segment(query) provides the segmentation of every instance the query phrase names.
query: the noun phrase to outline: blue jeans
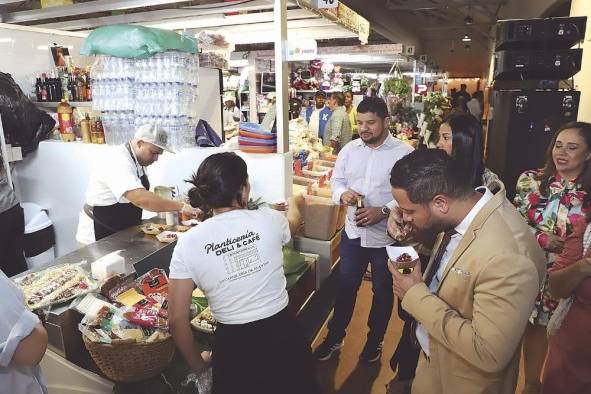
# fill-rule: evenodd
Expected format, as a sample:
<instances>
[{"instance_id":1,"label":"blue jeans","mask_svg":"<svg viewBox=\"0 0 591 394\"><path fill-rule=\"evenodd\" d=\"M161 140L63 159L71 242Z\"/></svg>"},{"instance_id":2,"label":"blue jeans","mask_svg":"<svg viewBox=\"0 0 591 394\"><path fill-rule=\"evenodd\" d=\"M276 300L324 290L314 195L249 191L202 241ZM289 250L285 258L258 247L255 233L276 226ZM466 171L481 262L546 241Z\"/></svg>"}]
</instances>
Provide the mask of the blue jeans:
<instances>
[{"instance_id":1,"label":"blue jeans","mask_svg":"<svg viewBox=\"0 0 591 394\"><path fill-rule=\"evenodd\" d=\"M354 309L358 290L369 262L371 263L372 271L372 282L373 298L368 323L369 331L367 337L368 342L375 346L382 341L392 313L393 303L392 277L387 266L387 253L385 248L368 248L360 246L360 239L350 240L343 229L340 246L340 261L338 273L338 286L333 315L328 325L329 332L326 340L333 342L340 342L345 336L345 331L350 322Z\"/></svg>"}]
</instances>

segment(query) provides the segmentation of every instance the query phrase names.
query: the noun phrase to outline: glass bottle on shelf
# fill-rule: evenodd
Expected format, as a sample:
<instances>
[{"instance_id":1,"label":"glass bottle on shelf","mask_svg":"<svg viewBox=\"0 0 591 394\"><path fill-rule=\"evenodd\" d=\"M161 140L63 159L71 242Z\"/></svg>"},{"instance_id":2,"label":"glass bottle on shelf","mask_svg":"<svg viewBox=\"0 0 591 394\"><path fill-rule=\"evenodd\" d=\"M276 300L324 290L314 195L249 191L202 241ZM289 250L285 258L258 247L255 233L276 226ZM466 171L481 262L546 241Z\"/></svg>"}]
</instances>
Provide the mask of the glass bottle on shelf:
<instances>
[{"instance_id":1,"label":"glass bottle on shelf","mask_svg":"<svg viewBox=\"0 0 591 394\"><path fill-rule=\"evenodd\" d=\"M80 75L79 74L76 78L76 90L78 98L78 101L86 101L86 88Z\"/></svg>"},{"instance_id":2,"label":"glass bottle on shelf","mask_svg":"<svg viewBox=\"0 0 591 394\"><path fill-rule=\"evenodd\" d=\"M48 101L47 87L46 74L44 73L42 74L41 85L41 90L40 95L41 99L40 101L44 102Z\"/></svg>"},{"instance_id":3,"label":"glass bottle on shelf","mask_svg":"<svg viewBox=\"0 0 591 394\"><path fill-rule=\"evenodd\" d=\"M42 101L41 96L42 85L41 78L37 77L39 78L36 78L35 88L35 92L37 101Z\"/></svg>"},{"instance_id":4,"label":"glass bottle on shelf","mask_svg":"<svg viewBox=\"0 0 591 394\"><path fill-rule=\"evenodd\" d=\"M92 143L90 122L91 122L90 118L88 114L86 114L84 119L81 120L80 125L83 143Z\"/></svg>"},{"instance_id":5,"label":"glass bottle on shelf","mask_svg":"<svg viewBox=\"0 0 591 394\"><path fill-rule=\"evenodd\" d=\"M75 84L73 75L70 75L69 77L68 88L70 96L70 99L75 102L76 101L78 101L78 98L76 88L76 84Z\"/></svg>"}]
</instances>

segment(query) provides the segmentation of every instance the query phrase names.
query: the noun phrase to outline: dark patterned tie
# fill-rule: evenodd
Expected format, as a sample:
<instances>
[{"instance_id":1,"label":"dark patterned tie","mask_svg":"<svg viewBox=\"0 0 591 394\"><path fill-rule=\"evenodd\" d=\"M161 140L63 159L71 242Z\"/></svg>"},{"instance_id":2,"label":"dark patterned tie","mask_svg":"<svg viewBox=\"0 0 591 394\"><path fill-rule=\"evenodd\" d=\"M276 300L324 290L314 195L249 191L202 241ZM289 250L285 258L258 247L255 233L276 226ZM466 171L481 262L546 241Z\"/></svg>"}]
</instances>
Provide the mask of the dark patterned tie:
<instances>
[{"instance_id":1,"label":"dark patterned tie","mask_svg":"<svg viewBox=\"0 0 591 394\"><path fill-rule=\"evenodd\" d=\"M439 268L441 264L444 255L453 235L457 233L454 228L445 232L443 238L441 242L434 258L433 263L430 268L425 275L425 284L429 287ZM420 345L416 337L417 321L413 318L411 322L411 328L410 333L412 341L416 348L420 350Z\"/></svg>"}]
</instances>

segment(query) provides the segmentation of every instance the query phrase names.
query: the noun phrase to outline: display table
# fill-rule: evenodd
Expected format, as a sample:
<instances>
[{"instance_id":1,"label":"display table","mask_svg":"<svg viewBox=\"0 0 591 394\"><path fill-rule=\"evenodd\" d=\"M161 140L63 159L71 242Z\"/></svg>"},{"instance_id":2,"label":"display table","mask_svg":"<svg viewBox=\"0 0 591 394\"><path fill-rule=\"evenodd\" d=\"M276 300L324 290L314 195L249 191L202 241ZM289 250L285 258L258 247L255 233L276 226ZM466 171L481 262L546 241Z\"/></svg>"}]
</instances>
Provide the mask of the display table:
<instances>
[{"instance_id":1,"label":"display table","mask_svg":"<svg viewBox=\"0 0 591 394\"><path fill-rule=\"evenodd\" d=\"M48 375L47 380L50 391L73 393L111 392L111 386L114 391L123 393L146 392L145 387L152 387L150 392L165 393L173 393L182 392L181 383L188 373L188 367L178 352L169 366L161 375L144 381L123 384L112 382L104 377L94 363L83 344L81 334L77 327L83 315L68 307L68 303L52 307L46 318L45 324L49 337L49 349L42 363L42 370ZM168 270L175 243L168 244L159 242L154 236L144 235L137 226L112 235L68 254L43 267L35 268L36 272L51 265L86 261L90 271L90 263L110 253L121 250L120 254L125 258L126 272L141 275L156 267ZM296 315L301 322L300 316L307 316L305 320L309 321L311 315L316 317L310 327L303 327L309 337L313 337L326 318L326 314L317 315L308 311L316 292L316 259L307 259L307 263L297 270L286 275L287 288L290 301L288 306ZM214 336L195 332L195 338L207 349ZM310 328L316 332L310 334ZM19 275L25 275L31 271Z\"/></svg>"}]
</instances>

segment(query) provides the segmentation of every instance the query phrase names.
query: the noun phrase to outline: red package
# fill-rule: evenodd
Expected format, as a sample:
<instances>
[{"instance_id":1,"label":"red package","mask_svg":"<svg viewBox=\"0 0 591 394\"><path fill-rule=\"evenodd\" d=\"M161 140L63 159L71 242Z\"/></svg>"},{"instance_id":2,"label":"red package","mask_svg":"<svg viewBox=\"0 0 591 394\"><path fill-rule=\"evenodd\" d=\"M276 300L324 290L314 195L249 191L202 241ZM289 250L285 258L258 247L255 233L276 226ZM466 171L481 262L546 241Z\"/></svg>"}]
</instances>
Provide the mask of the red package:
<instances>
[{"instance_id":1,"label":"red package","mask_svg":"<svg viewBox=\"0 0 591 394\"><path fill-rule=\"evenodd\" d=\"M152 303L155 304L159 304L160 306L158 310L158 316L159 316L166 319L168 318L168 303L167 294L158 293L156 292L148 296L148 300Z\"/></svg>"},{"instance_id":2,"label":"red package","mask_svg":"<svg viewBox=\"0 0 591 394\"><path fill-rule=\"evenodd\" d=\"M302 165L301 159L300 161L299 159L294 161L294 174L297 176L303 176Z\"/></svg>"},{"instance_id":3,"label":"red package","mask_svg":"<svg viewBox=\"0 0 591 394\"><path fill-rule=\"evenodd\" d=\"M156 292L161 293L168 294L168 279L166 274L163 270L155 268L150 271L141 278L140 284L143 294L147 296L151 294Z\"/></svg>"},{"instance_id":4,"label":"red package","mask_svg":"<svg viewBox=\"0 0 591 394\"><path fill-rule=\"evenodd\" d=\"M133 307L131 311L124 313L124 317L131 323L138 325L142 327L151 328L163 328L167 327L167 320L159 316L159 311L153 309L149 309Z\"/></svg>"}]
</instances>

